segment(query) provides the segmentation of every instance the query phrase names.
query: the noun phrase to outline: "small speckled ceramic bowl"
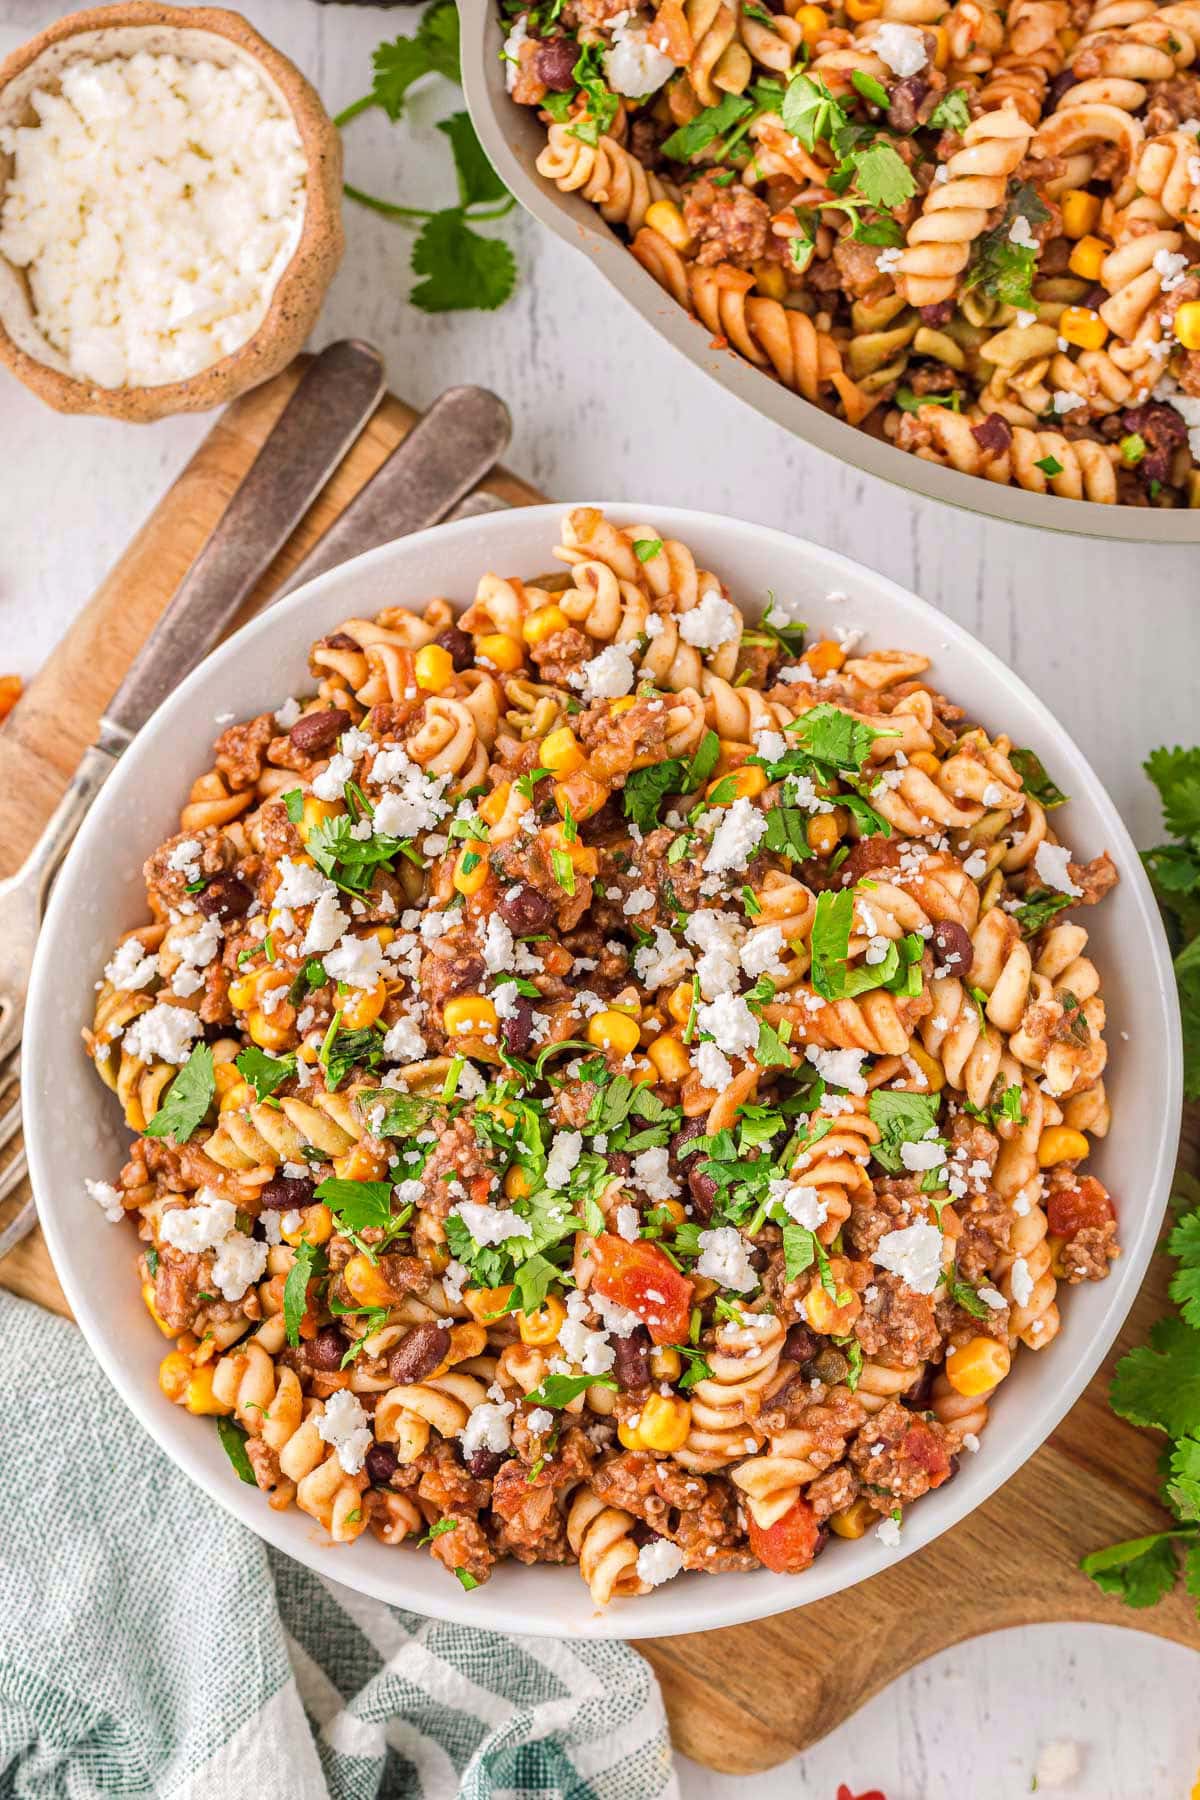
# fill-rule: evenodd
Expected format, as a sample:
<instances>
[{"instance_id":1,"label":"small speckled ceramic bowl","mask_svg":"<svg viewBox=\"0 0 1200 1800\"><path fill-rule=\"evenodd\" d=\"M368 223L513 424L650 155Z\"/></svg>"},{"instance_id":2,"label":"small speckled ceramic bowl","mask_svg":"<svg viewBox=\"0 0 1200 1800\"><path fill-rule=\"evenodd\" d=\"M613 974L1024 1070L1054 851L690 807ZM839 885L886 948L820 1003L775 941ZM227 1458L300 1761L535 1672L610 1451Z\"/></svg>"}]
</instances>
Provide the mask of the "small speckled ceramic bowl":
<instances>
[{"instance_id":1,"label":"small speckled ceramic bowl","mask_svg":"<svg viewBox=\"0 0 1200 1800\"><path fill-rule=\"evenodd\" d=\"M314 323L345 246L340 211L342 167L340 138L315 91L290 61L268 43L238 14L214 8L161 5L151 0L128 0L120 4L77 12L58 21L0 63L0 127L34 122L30 96L35 88L53 88L70 62L84 56L103 61L146 51L232 66L250 64L295 123L308 165L303 225L296 249L274 287L266 315L255 333L235 352L186 379L159 385L108 388L73 375L66 361L38 328L25 273L0 255L0 361L52 407L63 412L97 414L132 422L147 422L179 412L209 410L275 375L297 355ZM12 170L12 159L0 154L0 202Z\"/></svg>"}]
</instances>

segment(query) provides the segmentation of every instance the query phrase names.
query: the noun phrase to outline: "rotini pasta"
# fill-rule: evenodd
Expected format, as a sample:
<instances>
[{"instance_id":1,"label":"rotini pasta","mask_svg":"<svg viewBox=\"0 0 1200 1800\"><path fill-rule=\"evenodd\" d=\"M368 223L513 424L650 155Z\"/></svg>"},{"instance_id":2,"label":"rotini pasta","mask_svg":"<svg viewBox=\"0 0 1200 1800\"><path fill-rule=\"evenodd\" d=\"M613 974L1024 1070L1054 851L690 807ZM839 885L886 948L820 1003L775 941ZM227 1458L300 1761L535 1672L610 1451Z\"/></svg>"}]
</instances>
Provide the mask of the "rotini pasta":
<instances>
[{"instance_id":1,"label":"rotini pasta","mask_svg":"<svg viewBox=\"0 0 1200 1800\"><path fill-rule=\"evenodd\" d=\"M470 1589L502 1558L575 1563L598 1606L640 1595L680 1571L804 1570L828 1533L894 1542L902 1512L975 1448L1015 1352L1053 1340L1064 1286L1103 1275L1116 1251L1112 1200L1080 1166L1109 1128L1101 977L1069 907L1099 900L1117 877L1107 856L1076 863L1050 823L1061 798L1034 755L972 723L930 686L925 655L814 639L788 619L747 617L684 544L578 507L564 518L553 575L483 578L471 603L353 620L312 647L314 693L225 730L174 835L145 864L151 922L124 935L104 970L85 1043L135 1137L119 1181L88 1184L110 1218L136 1222L141 1293L154 1325L173 1341L158 1376L167 1399L217 1423L236 1468L276 1509L300 1508L338 1542L422 1543Z\"/></svg>"}]
</instances>

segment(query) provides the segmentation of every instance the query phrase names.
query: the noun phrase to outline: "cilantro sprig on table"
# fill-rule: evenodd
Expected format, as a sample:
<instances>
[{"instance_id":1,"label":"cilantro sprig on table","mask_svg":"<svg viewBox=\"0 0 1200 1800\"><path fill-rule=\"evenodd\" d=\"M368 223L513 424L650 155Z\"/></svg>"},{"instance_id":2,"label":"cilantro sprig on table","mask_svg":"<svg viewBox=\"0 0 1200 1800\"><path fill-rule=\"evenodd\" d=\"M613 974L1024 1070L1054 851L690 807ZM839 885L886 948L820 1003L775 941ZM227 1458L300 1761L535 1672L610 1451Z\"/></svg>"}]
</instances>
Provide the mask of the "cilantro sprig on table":
<instances>
[{"instance_id":1,"label":"cilantro sprig on table","mask_svg":"<svg viewBox=\"0 0 1200 1800\"><path fill-rule=\"evenodd\" d=\"M428 312L474 309L495 310L511 296L517 281L515 258L505 242L480 234L472 227L504 217L516 203L490 165L465 110L437 122L450 144L458 187L458 205L430 210L383 200L347 183L346 196L386 217L421 226L410 257L413 274L422 278L409 294L412 304ZM394 122L403 115L412 86L429 74L459 83L459 24L453 0L434 0L411 36L380 44L373 56L374 77L371 90L338 114L333 122L341 129L368 110L379 108Z\"/></svg>"},{"instance_id":2,"label":"cilantro sprig on table","mask_svg":"<svg viewBox=\"0 0 1200 1800\"><path fill-rule=\"evenodd\" d=\"M1200 1098L1200 747L1168 749L1155 749L1143 767L1161 795L1165 826L1172 839L1143 853L1143 862L1167 923L1174 958L1183 1027L1185 1093L1189 1099Z\"/></svg>"}]
</instances>

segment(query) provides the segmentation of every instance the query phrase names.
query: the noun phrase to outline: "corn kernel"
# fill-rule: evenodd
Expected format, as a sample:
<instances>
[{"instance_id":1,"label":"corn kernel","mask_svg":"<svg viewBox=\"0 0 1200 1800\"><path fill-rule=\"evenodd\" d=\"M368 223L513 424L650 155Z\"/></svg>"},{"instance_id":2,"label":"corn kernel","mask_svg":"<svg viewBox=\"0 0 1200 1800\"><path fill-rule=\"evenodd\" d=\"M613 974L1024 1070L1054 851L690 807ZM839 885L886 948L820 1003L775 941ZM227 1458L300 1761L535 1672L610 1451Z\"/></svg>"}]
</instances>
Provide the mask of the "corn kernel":
<instances>
[{"instance_id":1,"label":"corn kernel","mask_svg":"<svg viewBox=\"0 0 1200 1800\"><path fill-rule=\"evenodd\" d=\"M945 1075L942 1064L915 1043L911 1043L907 1053L925 1076L928 1086L924 1091L934 1093L939 1092L945 1087Z\"/></svg>"},{"instance_id":2,"label":"corn kernel","mask_svg":"<svg viewBox=\"0 0 1200 1800\"><path fill-rule=\"evenodd\" d=\"M1058 197L1062 215L1062 228L1064 236L1076 240L1082 240L1092 232L1099 220L1102 202L1099 197L1079 189L1068 189Z\"/></svg>"},{"instance_id":3,"label":"corn kernel","mask_svg":"<svg viewBox=\"0 0 1200 1800\"><path fill-rule=\"evenodd\" d=\"M646 1448L664 1453L671 1453L682 1447L689 1435L691 1424L691 1404L678 1397L651 1393L643 1404L637 1432Z\"/></svg>"},{"instance_id":4,"label":"corn kernel","mask_svg":"<svg viewBox=\"0 0 1200 1800\"><path fill-rule=\"evenodd\" d=\"M753 269L756 290L764 296L782 302L787 296L787 281L782 267L780 263L763 261L755 264Z\"/></svg>"},{"instance_id":5,"label":"corn kernel","mask_svg":"<svg viewBox=\"0 0 1200 1800\"><path fill-rule=\"evenodd\" d=\"M524 661L524 650L519 640L505 633L492 633L478 637L475 641L476 654L479 661L490 665L500 672L511 673L520 668Z\"/></svg>"},{"instance_id":6,"label":"corn kernel","mask_svg":"<svg viewBox=\"0 0 1200 1800\"><path fill-rule=\"evenodd\" d=\"M665 239L673 248L682 253L690 248L692 240L681 210L673 201L661 200L653 203L646 211L645 223Z\"/></svg>"},{"instance_id":7,"label":"corn kernel","mask_svg":"<svg viewBox=\"0 0 1200 1800\"><path fill-rule=\"evenodd\" d=\"M192 1359L181 1351L177 1350L168 1354L160 1363L158 1377L160 1389L168 1399L179 1404L183 1399L186 1387L193 1371Z\"/></svg>"},{"instance_id":8,"label":"corn kernel","mask_svg":"<svg viewBox=\"0 0 1200 1800\"><path fill-rule=\"evenodd\" d=\"M1037 1158L1039 1167L1045 1169L1067 1161L1080 1161L1089 1155L1089 1142L1082 1132L1063 1126L1055 1126L1043 1131L1039 1140Z\"/></svg>"},{"instance_id":9,"label":"corn kernel","mask_svg":"<svg viewBox=\"0 0 1200 1800\"><path fill-rule=\"evenodd\" d=\"M522 627L522 635L526 643L531 646L541 643L551 636L569 628L570 622L560 606L551 604L529 615L524 621Z\"/></svg>"},{"instance_id":10,"label":"corn kernel","mask_svg":"<svg viewBox=\"0 0 1200 1800\"><path fill-rule=\"evenodd\" d=\"M453 660L449 652L439 644L428 644L418 651L414 661L415 676L418 686L431 693L441 693L452 683L455 673Z\"/></svg>"},{"instance_id":11,"label":"corn kernel","mask_svg":"<svg viewBox=\"0 0 1200 1800\"><path fill-rule=\"evenodd\" d=\"M919 751L909 757L909 763L917 768L931 779L936 780L940 774L941 765L937 758L929 751Z\"/></svg>"},{"instance_id":12,"label":"corn kernel","mask_svg":"<svg viewBox=\"0 0 1200 1800\"><path fill-rule=\"evenodd\" d=\"M677 1349L668 1346L653 1348L650 1353L650 1368L652 1377L657 1381L673 1382L678 1379L682 1371L682 1359Z\"/></svg>"},{"instance_id":13,"label":"corn kernel","mask_svg":"<svg viewBox=\"0 0 1200 1800\"><path fill-rule=\"evenodd\" d=\"M187 1381L183 1393L183 1402L189 1412L203 1416L228 1414L233 1410L232 1405L220 1402L213 1393L213 1365L206 1364L195 1369Z\"/></svg>"},{"instance_id":14,"label":"corn kernel","mask_svg":"<svg viewBox=\"0 0 1200 1800\"><path fill-rule=\"evenodd\" d=\"M440 1243L430 1243L422 1241L416 1245L416 1252L420 1260L436 1275L442 1274L448 1266L451 1259L448 1247Z\"/></svg>"},{"instance_id":15,"label":"corn kernel","mask_svg":"<svg viewBox=\"0 0 1200 1800\"><path fill-rule=\"evenodd\" d=\"M947 68L950 57L950 44L948 31L944 25L937 24L932 27L933 34L935 39L935 50L933 58L934 67L940 70Z\"/></svg>"},{"instance_id":16,"label":"corn kernel","mask_svg":"<svg viewBox=\"0 0 1200 1800\"><path fill-rule=\"evenodd\" d=\"M1011 1364L1011 1355L1008 1346L989 1337L974 1337L965 1345L951 1352L945 1363L946 1376L951 1386L964 1397L979 1397L992 1391L1008 1374Z\"/></svg>"},{"instance_id":17,"label":"corn kernel","mask_svg":"<svg viewBox=\"0 0 1200 1800\"><path fill-rule=\"evenodd\" d=\"M762 793L768 784L766 772L756 765L746 764L711 782L706 789L705 796L712 804L719 807L732 804L742 798L750 799Z\"/></svg>"},{"instance_id":18,"label":"corn kernel","mask_svg":"<svg viewBox=\"0 0 1200 1800\"><path fill-rule=\"evenodd\" d=\"M241 1087L247 1086L234 1061L226 1061L214 1063L214 1077L216 1093L221 1103L227 1094Z\"/></svg>"},{"instance_id":19,"label":"corn kernel","mask_svg":"<svg viewBox=\"0 0 1200 1800\"><path fill-rule=\"evenodd\" d=\"M860 1497L845 1508L831 1516L829 1523L833 1532L844 1539L855 1540L862 1538L878 1516L868 1501Z\"/></svg>"},{"instance_id":20,"label":"corn kernel","mask_svg":"<svg viewBox=\"0 0 1200 1800\"><path fill-rule=\"evenodd\" d=\"M568 814L577 822L592 818L599 812L609 797L610 789L583 770L579 770L566 779L555 783L553 789L553 797L560 814L565 821Z\"/></svg>"},{"instance_id":21,"label":"corn kernel","mask_svg":"<svg viewBox=\"0 0 1200 1800\"><path fill-rule=\"evenodd\" d=\"M280 1051L288 1045L294 1018L293 1008L281 1007L269 1015L256 1007L245 1015L245 1024L248 1034L256 1045L268 1051ZM281 1013L287 1016L280 1018Z\"/></svg>"},{"instance_id":22,"label":"corn kernel","mask_svg":"<svg viewBox=\"0 0 1200 1800\"><path fill-rule=\"evenodd\" d=\"M253 1087L239 1078L237 1083L225 1091L220 1100L219 1111L241 1111L256 1103L257 1096Z\"/></svg>"},{"instance_id":23,"label":"corn kernel","mask_svg":"<svg viewBox=\"0 0 1200 1800\"><path fill-rule=\"evenodd\" d=\"M811 646L805 651L802 661L818 679L841 670L846 660L846 656L840 645L831 640L822 640Z\"/></svg>"},{"instance_id":24,"label":"corn kernel","mask_svg":"<svg viewBox=\"0 0 1200 1800\"><path fill-rule=\"evenodd\" d=\"M667 1011L675 1022L681 1025L686 1025L691 1015L694 997L692 983L684 981L678 984L672 991L667 1002Z\"/></svg>"},{"instance_id":25,"label":"corn kernel","mask_svg":"<svg viewBox=\"0 0 1200 1800\"><path fill-rule=\"evenodd\" d=\"M640 1430L629 1421L621 1421L618 1425L618 1439L624 1447L631 1450L645 1450L647 1446L641 1435Z\"/></svg>"},{"instance_id":26,"label":"corn kernel","mask_svg":"<svg viewBox=\"0 0 1200 1800\"><path fill-rule=\"evenodd\" d=\"M395 1295L379 1267L371 1262L367 1256L359 1251L349 1259L342 1271L342 1280L355 1301L362 1306L385 1307L395 1304Z\"/></svg>"},{"instance_id":27,"label":"corn kernel","mask_svg":"<svg viewBox=\"0 0 1200 1800\"><path fill-rule=\"evenodd\" d=\"M303 798L301 822L297 828L302 841L306 844L311 833L318 825L340 815L344 809L340 802L325 801L309 793Z\"/></svg>"},{"instance_id":28,"label":"corn kernel","mask_svg":"<svg viewBox=\"0 0 1200 1800\"><path fill-rule=\"evenodd\" d=\"M1070 271L1083 279L1094 281L1098 279L1102 264L1112 248L1111 244L1096 236L1086 235L1077 242L1071 252L1068 261Z\"/></svg>"},{"instance_id":29,"label":"corn kernel","mask_svg":"<svg viewBox=\"0 0 1200 1800\"><path fill-rule=\"evenodd\" d=\"M1186 350L1200 350L1200 301L1190 300L1180 305L1175 315L1174 322L1175 336Z\"/></svg>"},{"instance_id":30,"label":"corn kernel","mask_svg":"<svg viewBox=\"0 0 1200 1800\"><path fill-rule=\"evenodd\" d=\"M503 1183L503 1190L506 1196L512 1200L527 1198L532 1190L528 1177L522 1168L514 1164L506 1173Z\"/></svg>"},{"instance_id":31,"label":"corn kernel","mask_svg":"<svg viewBox=\"0 0 1200 1800\"><path fill-rule=\"evenodd\" d=\"M346 1153L333 1158L334 1175L340 1179L356 1181L372 1181L382 1179L386 1172L388 1160L387 1152L371 1148L366 1142L354 1144Z\"/></svg>"},{"instance_id":32,"label":"corn kernel","mask_svg":"<svg viewBox=\"0 0 1200 1800\"><path fill-rule=\"evenodd\" d=\"M457 891L468 897L477 893L486 882L489 871L488 858L478 848L468 845L459 854L456 860L451 882Z\"/></svg>"},{"instance_id":33,"label":"corn kernel","mask_svg":"<svg viewBox=\"0 0 1200 1800\"><path fill-rule=\"evenodd\" d=\"M495 1006L491 999L481 994L469 994L455 997L446 1002L443 1012L443 1025L446 1033L452 1036L473 1035L497 1031L498 1017Z\"/></svg>"},{"instance_id":34,"label":"corn kernel","mask_svg":"<svg viewBox=\"0 0 1200 1800\"><path fill-rule=\"evenodd\" d=\"M342 1026L348 1030L368 1029L379 1018L387 998L387 984L381 976L372 988L355 991L352 997L345 1002L342 1009Z\"/></svg>"},{"instance_id":35,"label":"corn kernel","mask_svg":"<svg viewBox=\"0 0 1200 1800\"><path fill-rule=\"evenodd\" d=\"M499 823L507 808L511 795L511 783L505 780L479 801L477 811L487 824L493 826Z\"/></svg>"},{"instance_id":36,"label":"corn kernel","mask_svg":"<svg viewBox=\"0 0 1200 1800\"><path fill-rule=\"evenodd\" d=\"M845 10L848 16L856 22L863 22L880 16L883 9L883 0L846 0Z\"/></svg>"},{"instance_id":37,"label":"corn kernel","mask_svg":"<svg viewBox=\"0 0 1200 1800\"><path fill-rule=\"evenodd\" d=\"M805 1297L803 1304L805 1315L814 1330L824 1335L844 1336L861 1312L862 1304L858 1295L851 1290L839 1287L837 1299L830 1295L820 1281L815 1281Z\"/></svg>"},{"instance_id":38,"label":"corn kernel","mask_svg":"<svg viewBox=\"0 0 1200 1800\"><path fill-rule=\"evenodd\" d=\"M626 695L612 699L609 703L609 709L610 715L617 716L632 709L637 703L637 695Z\"/></svg>"},{"instance_id":39,"label":"corn kernel","mask_svg":"<svg viewBox=\"0 0 1200 1800\"><path fill-rule=\"evenodd\" d=\"M606 1010L592 1016L588 1023L586 1033L589 1042L606 1051L611 1050L622 1058L631 1054L637 1047L640 1035L638 1023L626 1014L611 1010Z\"/></svg>"},{"instance_id":40,"label":"corn kernel","mask_svg":"<svg viewBox=\"0 0 1200 1800\"><path fill-rule=\"evenodd\" d=\"M690 1072L691 1064L687 1053L680 1041L668 1033L654 1039L647 1049L647 1056L664 1082L672 1085L681 1083Z\"/></svg>"},{"instance_id":41,"label":"corn kernel","mask_svg":"<svg viewBox=\"0 0 1200 1800\"><path fill-rule=\"evenodd\" d=\"M1059 335L1067 342L1083 349L1095 350L1102 347L1108 335L1108 328L1097 312L1092 309L1080 306L1066 307L1060 316L1058 326Z\"/></svg>"},{"instance_id":42,"label":"corn kernel","mask_svg":"<svg viewBox=\"0 0 1200 1800\"><path fill-rule=\"evenodd\" d=\"M839 842L839 833L835 819L829 814L818 814L811 818L806 829L806 838L809 846L819 857L827 857L833 854Z\"/></svg>"},{"instance_id":43,"label":"corn kernel","mask_svg":"<svg viewBox=\"0 0 1200 1800\"><path fill-rule=\"evenodd\" d=\"M794 21L802 30L805 44L811 47L829 28L829 19L827 14L820 6L813 4L805 4L800 7L794 16Z\"/></svg>"},{"instance_id":44,"label":"corn kernel","mask_svg":"<svg viewBox=\"0 0 1200 1800\"><path fill-rule=\"evenodd\" d=\"M560 776L567 776L582 768L587 759L570 726L562 726L548 734L541 743L539 755L541 765Z\"/></svg>"},{"instance_id":45,"label":"corn kernel","mask_svg":"<svg viewBox=\"0 0 1200 1800\"><path fill-rule=\"evenodd\" d=\"M486 1325L504 1313L514 1291L512 1284L501 1286L475 1289L464 1292L463 1303L471 1317L478 1322Z\"/></svg>"},{"instance_id":46,"label":"corn kernel","mask_svg":"<svg viewBox=\"0 0 1200 1800\"><path fill-rule=\"evenodd\" d=\"M547 1296L542 1306L532 1313L517 1311L518 1330L523 1343L534 1346L544 1347L556 1342L560 1328L566 1317L565 1307L555 1295Z\"/></svg>"},{"instance_id":47,"label":"corn kernel","mask_svg":"<svg viewBox=\"0 0 1200 1800\"><path fill-rule=\"evenodd\" d=\"M141 1293L145 1306L156 1324L162 1333L169 1338L174 1335L172 1328L166 1323L157 1309L155 1283L148 1280L142 1284Z\"/></svg>"},{"instance_id":48,"label":"corn kernel","mask_svg":"<svg viewBox=\"0 0 1200 1800\"><path fill-rule=\"evenodd\" d=\"M629 1078L634 1086L643 1085L651 1086L655 1084L658 1078L657 1072L653 1064L645 1057L639 1056L633 1060L632 1065L628 1071Z\"/></svg>"}]
</instances>

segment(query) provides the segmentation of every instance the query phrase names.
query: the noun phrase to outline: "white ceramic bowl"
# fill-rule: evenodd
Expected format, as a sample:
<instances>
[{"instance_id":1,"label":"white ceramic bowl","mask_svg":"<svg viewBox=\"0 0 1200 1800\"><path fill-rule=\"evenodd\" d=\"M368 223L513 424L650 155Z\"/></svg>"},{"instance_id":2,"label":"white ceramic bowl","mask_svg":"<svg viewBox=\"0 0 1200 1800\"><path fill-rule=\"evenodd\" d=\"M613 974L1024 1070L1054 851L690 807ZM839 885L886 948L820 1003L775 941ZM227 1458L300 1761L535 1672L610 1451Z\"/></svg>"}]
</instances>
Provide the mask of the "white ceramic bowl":
<instances>
[{"instance_id":1,"label":"white ceramic bowl","mask_svg":"<svg viewBox=\"0 0 1200 1800\"><path fill-rule=\"evenodd\" d=\"M1061 499L966 475L921 459L848 424L805 400L733 350L714 341L712 332L677 303L630 254L625 241L579 193L563 193L534 167L547 138L535 108L514 103L507 93L501 50L505 34L496 0L459 0L464 91L473 124L493 165L524 209L594 266L613 288L666 342L716 382L774 422L846 464L913 492L999 519L1076 534L1174 545L1200 542L1200 509L1153 509ZM670 366L664 364L664 381L671 378Z\"/></svg>"},{"instance_id":2,"label":"white ceramic bowl","mask_svg":"<svg viewBox=\"0 0 1200 1800\"><path fill-rule=\"evenodd\" d=\"M308 687L306 647L345 618L443 593L466 604L484 570L530 575L550 569L562 506L542 506L444 526L376 551L328 574L247 626L206 661L163 706L121 761L85 824L54 888L32 982L24 1067L27 1138L33 1181L54 1262L78 1321L108 1376L161 1447L183 1470L253 1530L325 1576L416 1611L507 1631L628 1637L698 1631L768 1615L844 1590L931 1541L982 1502L1036 1450L1092 1376L1132 1303L1154 1246L1168 1195L1180 1115L1180 1032L1172 971L1163 932L1133 845L1082 755L1048 711L1001 662L933 608L863 567L777 531L713 515L642 504L606 504L616 522L652 521L662 534L682 538L751 613L771 590L802 597L813 625L829 620L826 592L844 591L835 618L865 628L874 643L928 652L937 684L980 721L1036 749L1073 801L1054 821L1080 856L1109 848L1121 872L1120 886L1087 920L1108 1006L1113 1129L1093 1163L1120 1203L1123 1254L1106 1282L1069 1290L1060 1337L1041 1357L1023 1351L995 1404L980 1454L965 1458L957 1478L910 1509L900 1553L885 1549L872 1534L855 1543L837 1541L809 1572L793 1580L764 1571L716 1578L686 1576L597 1616L576 1569L501 1566L486 1586L468 1595L424 1553L386 1548L367 1535L350 1548L325 1545L315 1524L299 1511L278 1512L235 1478L211 1424L170 1405L156 1385L164 1344L137 1296L132 1229L110 1225L84 1190L84 1177L113 1177L129 1139L113 1097L95 1076L80 1043L80 1029L91 1017L94 982L119 932L145 917L141 861L177 824L178 811L194 775L207 766L218 715L250 716Z\"/></svg>"}]
</instances>

